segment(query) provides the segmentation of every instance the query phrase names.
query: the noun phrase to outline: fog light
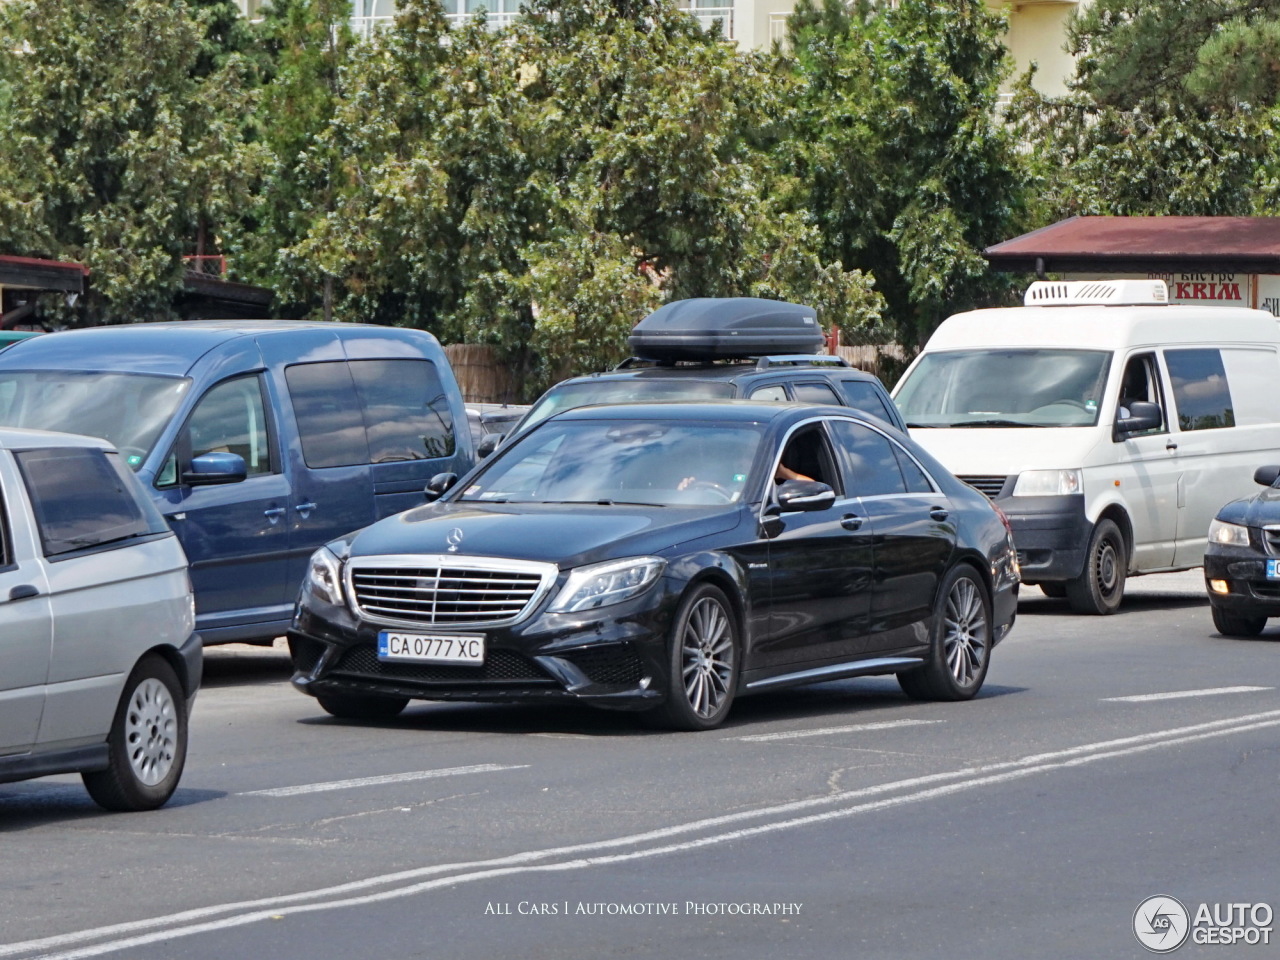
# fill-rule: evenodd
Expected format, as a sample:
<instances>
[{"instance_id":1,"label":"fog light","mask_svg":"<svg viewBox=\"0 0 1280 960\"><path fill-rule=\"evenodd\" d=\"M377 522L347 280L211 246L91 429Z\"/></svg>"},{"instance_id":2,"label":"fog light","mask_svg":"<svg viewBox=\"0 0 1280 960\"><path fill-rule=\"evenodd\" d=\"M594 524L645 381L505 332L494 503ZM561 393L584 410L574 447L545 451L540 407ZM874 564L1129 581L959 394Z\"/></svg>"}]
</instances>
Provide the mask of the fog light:
<instances>
[{"instance_id":1,"label":"fog light","mask_svg":"<svg viewBox=\"0 0 1280 960\"><path fill-rule=\"evenodd\" d=\"M1228 594L1230 591L1229 586L1227 581L1218 579L1214 579L1209 581L1210 588L1213 592L1221 594Z\"/></svg>"},{"instance_id":2,"label":"fog light","mask_svg":"<svg viewBox=\"0 0 1280 960\"><path fill-rule=\"evenodd\" d=\"M639 685L640 689L645 690L649 689L649 688L652 683L652 678L647 676L640 679Z\"/></svg>"}]
</instances>

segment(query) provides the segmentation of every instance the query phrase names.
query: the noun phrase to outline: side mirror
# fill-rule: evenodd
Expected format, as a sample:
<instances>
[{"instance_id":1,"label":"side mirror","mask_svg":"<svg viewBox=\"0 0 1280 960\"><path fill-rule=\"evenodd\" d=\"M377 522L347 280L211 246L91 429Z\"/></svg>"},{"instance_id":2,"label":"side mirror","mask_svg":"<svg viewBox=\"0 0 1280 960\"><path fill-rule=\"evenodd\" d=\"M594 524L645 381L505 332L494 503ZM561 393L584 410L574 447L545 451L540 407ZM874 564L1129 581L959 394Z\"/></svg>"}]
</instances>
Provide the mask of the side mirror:
<instances>
[{"instance_id":1,"label":"side mirror","mask_svg":"<svg viewBox=\"0 0 1280 960\"><path fill-rule=\"evenodd\" d=\"M505 435L498 433L486 433L479 443L476 452L478 458L483 459L488 457L497 449Z\"/></svg>"},{"instance_id":2,"label":"side mirror","mask_svg":"<svg viewBox=\"0 0 1280 960\"><path fill-rule=\"evenodd\" d=\"M457 483L458 477L455 473L446 473L435 474L427 484L424 490L424 497L429 502L435 501Z\"/></svg>"},{"instance_id":3,"label":"side mirror","mask_svg":"<svg viewBox=\"0 0 1280 960\"><path fill-rule=\"evenodd\" d=\"M1256 469L1254 476L1255 483L1265 486L1274 486L1278 477L1280 477L1280 465L1265 465Z\"/></svg>"},{"instance_id":4,"label":"side mirror","mask_svg":"<svg viewBox=\"0 0 1280 960\"><path fill-rule=\"evenodd\" d=\"M1132 401L1127 406L1129 417L1122 417L1118 412L1114 427L1117 439L1127 435L1157 428L1163 423L1163 416L1160 406L1155 403L1144 401Z\"/></svg>"},{"instance_id":5,"label":"side mirror","mask_svg":"<svg viewBox=\"0 0 1280 960\"><path fill-rule=\"evenodd\" d=\"M248 473L243 457L238 454L226 452L210 452L194 457L182 475L182 483L193 486L225 484L244 481Z\"/></svg>"},{"instance_id":6,"label":"side mirror","mask_svg":"<svg viewBox=\"0 0 1280 960\"><path fill-rule=\"evenodd\" d=\"M800 511L816 511L828 509L835 503L835 491L828 485L819 481L807 480L788 480L777 486L777 504L782 512Z\"/></svg>"}]
</instances>

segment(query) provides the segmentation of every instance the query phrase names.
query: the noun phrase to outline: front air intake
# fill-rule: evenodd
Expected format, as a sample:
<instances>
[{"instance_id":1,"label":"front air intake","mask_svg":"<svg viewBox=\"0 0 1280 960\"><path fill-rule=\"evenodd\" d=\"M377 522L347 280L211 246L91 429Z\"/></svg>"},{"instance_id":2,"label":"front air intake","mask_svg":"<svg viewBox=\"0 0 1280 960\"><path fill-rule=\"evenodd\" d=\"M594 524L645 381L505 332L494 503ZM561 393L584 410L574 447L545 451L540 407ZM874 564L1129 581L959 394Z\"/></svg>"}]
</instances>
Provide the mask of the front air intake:
<instances>
[{"instance_id":1,"label":"front air intake","mask_svg":"<svg viewBox=\"0 0 1280 960\"><path fill-rule=\"evenodd\" d=\"M1024 302L1026 306L1105 305L1113 306L1144 305L1166 305L1169 301L1167 286L1163 280L1126 280L1059 281L1037 281L1032 283L1025 294Z\"/></svg>"}]
</instances>

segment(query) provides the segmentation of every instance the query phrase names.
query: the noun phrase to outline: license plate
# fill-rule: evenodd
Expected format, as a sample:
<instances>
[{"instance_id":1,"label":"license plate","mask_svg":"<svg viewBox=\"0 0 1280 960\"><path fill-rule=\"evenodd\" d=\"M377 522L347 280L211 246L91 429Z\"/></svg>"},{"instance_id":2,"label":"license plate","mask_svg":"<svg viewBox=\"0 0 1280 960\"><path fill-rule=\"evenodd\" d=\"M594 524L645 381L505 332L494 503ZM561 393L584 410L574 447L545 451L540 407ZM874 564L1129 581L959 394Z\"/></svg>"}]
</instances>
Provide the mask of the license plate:
<instances>
[{"instance_id":1,"label":"license plate","mask_svg":"<svg viewBox=\"0 0 1280 960\"><path fill-rule=\"evenodd\" d=\"M378 660L425 663L482 665L484 661L484 635L423 635L383 631L378 634Z\"/></svg>"},{"instance_id":2,"label":"license plate","mask_svg":"<svg viewBox=\"0 0 1280 960\"><path fill-rule=\"evenodd\" d=\"M1280 560L1274 559L1268 559L1266 562L1266 578L1270 580L1276 579L1280 579Z\"/></svg>"}]
</instances>

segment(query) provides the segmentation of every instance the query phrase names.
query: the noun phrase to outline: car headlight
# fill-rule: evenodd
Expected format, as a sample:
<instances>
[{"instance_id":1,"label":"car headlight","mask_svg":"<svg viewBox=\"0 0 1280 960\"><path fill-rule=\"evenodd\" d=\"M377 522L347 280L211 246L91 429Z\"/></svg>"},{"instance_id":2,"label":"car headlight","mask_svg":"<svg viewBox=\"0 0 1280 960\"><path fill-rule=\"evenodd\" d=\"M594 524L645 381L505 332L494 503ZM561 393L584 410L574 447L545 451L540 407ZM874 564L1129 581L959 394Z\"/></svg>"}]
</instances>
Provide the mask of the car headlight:
<instances>
[{"instance_id":1,"label":"car headlight","mask_svg":"<svg viewBox=\"0 0 1280 960\"><path fill-rule=\"evenodd\" d=\"M1210 522L1208 534L1209 542L1215 544L1248 547L1250 543L1248 527L1215 519Z\"/></svg>"},{"instance_id":2,"label":"car headlight","mask_svg":"<svg viewBox=\"0 0 1280 960\"><path fill-rule=\"evenodd\" d=\"M1012 496L1063 496L1083 493L1082 473L1080 469L1064 469L1062 470L1031 470L1020 473L1013 489Z\"/></svg>"},{"instance_id":3,"label":"car headlight","mask_svg":"<svg viewBox=\"0 0 1280 960\"><path fill-rule=\"evenodd\" d=\"M549 612L575 612L594 609L621 602L639 595L656 581L665 567L665 560L654 557L639 557L579 567L571 572L558 596L549 608Z\"/></svg>"},{"instance_id":4,"label":"car headlight","mask_svg":"<svg viewBox=\"0 0 1280 960\"><path fill-rule=\"evenodd\" d=\"M340 607L344 602L339 559L335 555L328 547L321 547L312 554L304 584L305 588L322 601Z\"/></svg>"}]
</instances>

